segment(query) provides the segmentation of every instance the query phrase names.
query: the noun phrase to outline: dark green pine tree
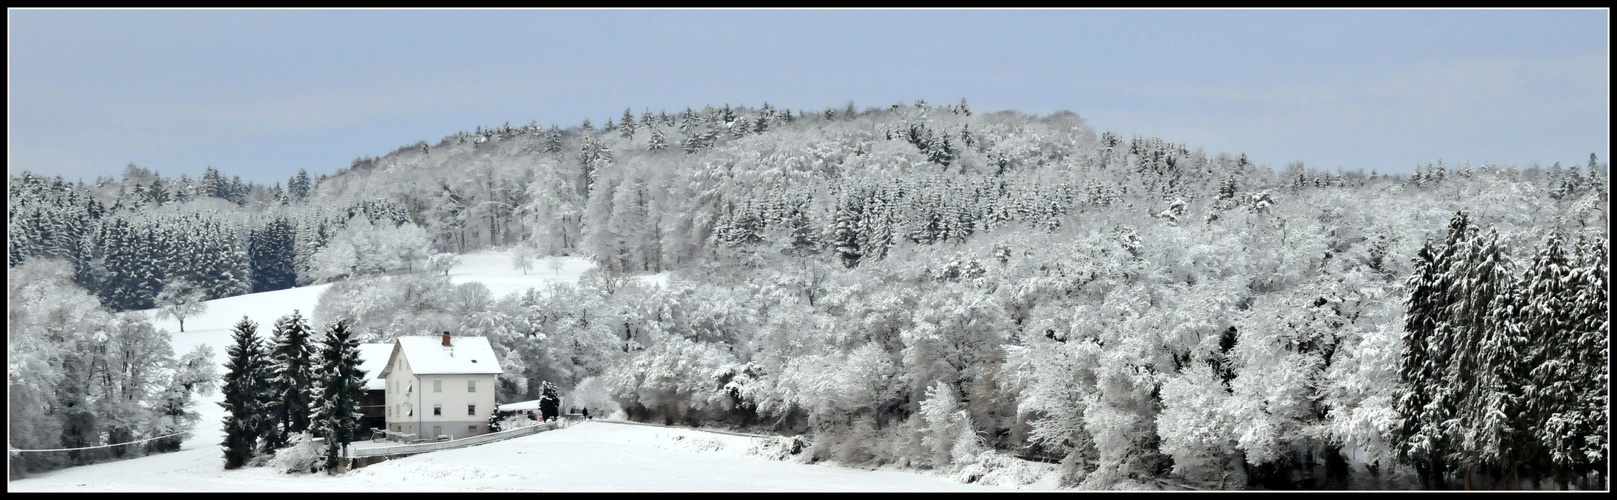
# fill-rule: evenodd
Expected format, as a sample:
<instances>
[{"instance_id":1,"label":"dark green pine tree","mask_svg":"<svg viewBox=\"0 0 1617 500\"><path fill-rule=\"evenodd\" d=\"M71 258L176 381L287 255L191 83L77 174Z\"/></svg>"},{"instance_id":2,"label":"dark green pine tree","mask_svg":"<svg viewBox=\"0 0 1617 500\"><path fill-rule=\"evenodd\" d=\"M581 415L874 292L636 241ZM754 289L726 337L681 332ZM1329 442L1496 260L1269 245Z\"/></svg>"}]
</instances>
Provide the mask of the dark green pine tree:
<instances>
[{"instance_id":1,"label":"dark green pine tree","mask_svg":"<svg viewBox=\"0 0 1617 500\"><path fill-rule=\"evenodd\" d=\"M360 411L360 400L364 393L365 372L359 368L358 344L345 320L328 326L320 349L314 389L314 402L315 410L311 419L311 426L314 434L325 439L324 467L329 473L336 474L348 446L357 434L358 422L362 415Z\"/></svg>"},{"instance_id":2,"label":"dark green pine tree","mask_svg":"<svg viewBox=\"0 0 1617 500\"><path fill-rule=\"evenodd\" d=\"M1605 240L1573 246L1574 252L1563 251L1559 235L1551 235L1528 274L1534 286L1531 301L1531 323L1542 336L1534 339L1531 406L1536 440L1545 449L1540 457L1542 467L1553 472L1556 483L1564 488L1567 481L1591 470L1604 470L1609 447L1605 435L1609 381L1608 362L1609 358L1605 250Z\"/></svg>"},{"instance_id":3,"label":"dark green pine tree","mask_svg":"<svg viewBox=\"0 0 1617 500\"><path fill-rule=\"evenodd\" d=\"M851 268L857 266L863 255L860 244L861 223L865 215L864 197L865 193L861 191L849 191L840 199L834 217L833 226L831 227L830 244L837 253L845 267Z\"/></svg>"},{"instance_id":4,"label":"dark green pine tree","mask_svg":"<svg viewBox=\"0 0 1617 500\"><path fill-rule=\"evenodd\" d=\"M155 176L150 187L147 191L147 196L154 206L160 206L170 201L168 189L160 176Z\"/></svg>"},{"instance_id":5,"label":"dark green pine tree","mask_svg":"<svg viewBox=\"0 0 1617 500\"><path fill-rule=\"evenodd\" d=\"M1438 423L1426 420L1426 407L1432 403L1429 388L1441 380L1441 366L1434 363L1434 344L1445 307L1441 286L1441 272L1436 261L1437 250L1427 241L1414 257L1414 271L1407 282L1408 294L1405 298L1405 321L1402 342L1404 347L1398 372L1400 385L1394 405L1401 421L1395 433L1395 450L1400 461L1414 466L1422 480L1430 487L1434 478L1440 477L1444 468Z\"/></svg>"},{"instance_id":6,"label":"dark green pine tree","mask_svg":"<svg viewBox=\"0 0 1617 500\"><path fill-rule=\"evenodd\" d=\"M1471 326L1467 344L1460 362L1464 367L1463 403L1459 408L1458 419L1463 428L1460 453L1466 459L1456 461L1468 467L1485 471L1491 477L1514 477L1524 449L1533 438L1522 430L1526 427L1524 394L1531 365L1527 362L1528 342L1521 327L1519 309L1522 304L1512 262L1500 244L1497 232L1491 230L1475 240L1465 288Z\"/></svg>"},{"instance_id":7,"label":"dark green pine tree","mask_svg":"<svg viewBox=\"0 0 1617 500\"><path fill-rule=\"evenodd\" d=\"M104 269L101 282L100 295L103 304L114 310L146 309L151 307L161 282L161 273L158 268L160 256L151 254L150 249L159 243L148 227L138 228L127 219L119 217L103 220L94 236L96 255L100 257Z\"/></svg>"},{"instance_id":8,"label":"dark green pine tree","mask_svg":"<svg viewBox=\"0 0 1617 500\"><path fill-rule=\"evenodd\" d=\"M307 198L311 191L312 187L311 182L306 170L300 169L298 173L289 180L287 187L287 193L290 199L294 202L302 202Z\"/></svg>"},{"instance_id":9,"label":"dark green pine tree","mask_svg":"<svg viewBox=\"0 0 1617 500\"><path fill-rule=\"evenodd\" d=\"M1427 385L1416 387L1429 393L1429 403L1423 408L1421 421L1443 466L1433 472L1439 475L1431 478L1435 482L1429 487L1439 488L1444 474L1457 465L1455 459L1464 457L1456 443L1458 427L1457 415L1464 398L1464 386L1469 376L1459 365L1466 352L1473 329L1469 321L1472 311L1466 307L1468 298L1464 288L1469 270L1476 230L1467 213L1461 211L1451 218L1449 231L1444 244L1435 257L1434 266L1438 273L1436 288L1438 297L1435 330L1428 343L1428 366L1423 369L1434 375Z\"/></svg>"},{"instance_id":10,"label":"dark green pine tree","mask_svg":"<svg viewBox=\"0 0 1617 500\"><path fill-rule=\"evenodd\" d=\"M636 131L636 125L634 117L630 109L626 108L620 120L619 131L622 137L626 139L632 139Z\"/></svg>"},{"instance_id":11,"label":"dark green pine tree","mask_svg":"<svg viewBox=\"0 0 1617 500\"><path fill-rule=\"evenodd\" d=\"M1585 479L1595 472L1604 480L1609 462L1609 288L1609 239L1591 238L1579 246L1577 265L1572 277L1577 289L1573 296L1572 329L1578 333L1573 350L1577 355L1577 370L1581 375L1580 396L1572 419L1579 423L1567 453L1569 457L1580 456L1578 461L1571 463L1573 471ZM1592 489L1587 483L1583 489Z\"/></svg>"},{"instance_id":12,"label":"dark green pine tree","mask_svg":"<svg viewBox=\"0 0 1617 500\"><path fill-rule=\"evenodd\" d=\"M247 197L251 190L251 185L243 183L238 176L232 176L232 180L228 185L228 196L226 199L235 203L240 206L245 204Z\"/></svg>"},{"instance_id":13,"label":"dark green pine tree","mask_svg":"<svg viewBox=\"0 0 1617 500\"><path fill-rule=\"evenodd\" d=\"M291 288L296 285L294 230L291 222L283 216L277 216L258 228L253 229L249 234L248 260L251 266L251 293Z\"/></svg>"},{"instance_id":14,"label":"dark green pine tree","mask_svg":"<svg viewBox=\"0 0 1617 500\"><path fill-rule=\"evenodd\" d=\"M765 133L769 128L769 113L765 113L759 115L753 125L753 132L759 134Z\"/></svg>"},{"instance_id":15,"label":"dark green pine tree","mask_svg":"<svg viewBox=\"0 0 1617 500\"><path fill-rule=\"evenodd\" d=\"M554 385L547 381L544 381L541 386L540 408L542 418L547 419L557 417L560 413L560 398Z\"/></svg>"},{"instance_id":16,"label":"dark green pine tree","mask_svg":"<svg viewBox=\"0 0 1617 500\"><path fill-rule=\"evenodd\" d=\"M315 347L311 338L313 332L299 312L295 310L292 314L280 317L274 325L274 344L271 351L273 376L270 381L273 396L270 414L275 420L274 430L267 439L269 449L276 449L285 446L292 434L309 430L312 411L309 389L314 380Z\"/></svg>"},{"instance_id":17,"label":"dark green pine tree","mask_svg":"<svg viewBox=\"0 0 1617 500\"><path fill-rule=\"evenodd\" d=\"M1526 357L1531 369L1529 373L1530 390L1526 395L1528 430L1534 434L1530 448L1524 450L1523 461L1540 471L1551 469L1550 450L1555 441L1545 434L1545 423L1550 416L1568 408L1579 381L1572 380L1571 363L1563 358L1569 351L1570 316L1569 291L1572 268L1568 260L1563 233L1555 231L1546 237L1523 276L1519 325L1530 343Z\"/></svg>"},{"instance_id":18,"label":"dark green pine tree","mask_svg":"<svg viewBox=\"0 0 1617 500\"><path fill-rule=\"evenodd\" d=\"M244 317L233 328L233 343L227 350L227 369L222 386L223 402L219 403L226 413L224 421L225 440L221 443L224 447L225 469L241 468L255 455L260 439L267 435L270 370L265 345L256 335L257 324Z\"/></svg>"},{"instance_id":19,"label":"dark green pine tree","mask_svg":"<svg viewBox=\"0 0 1617 500\"><path fill-rule=\"evenodd\" d=\"M555 154L559 154L563 151L562 136L561 131L556 124L552 124L546 134L543 149L544 153Z\"/></svg>"},{"instance_id":20,"label":"dark green pine tree","mask_svg":"<svg viewBox=\"0 0 1617 500\"><path fill-rule=\"evenodd\" d=\"M693 132L692 133L688 133L682 141L682 148L685 154L694 154L698 152L702 149L703 145L701 134Z\"/></svg>"},{"instance_id":21,"label":"dark green pine tree","mask_svg":"<svg viewBox=\"0 0 1617 500\"><path fill-rule=\"evenodd\" d=\"M200 179L201 185L200 195L210 197L214 197L227 200L232 200L232 196L230 184L215 167L208 166Z\"/></svg>"}]
</instances>

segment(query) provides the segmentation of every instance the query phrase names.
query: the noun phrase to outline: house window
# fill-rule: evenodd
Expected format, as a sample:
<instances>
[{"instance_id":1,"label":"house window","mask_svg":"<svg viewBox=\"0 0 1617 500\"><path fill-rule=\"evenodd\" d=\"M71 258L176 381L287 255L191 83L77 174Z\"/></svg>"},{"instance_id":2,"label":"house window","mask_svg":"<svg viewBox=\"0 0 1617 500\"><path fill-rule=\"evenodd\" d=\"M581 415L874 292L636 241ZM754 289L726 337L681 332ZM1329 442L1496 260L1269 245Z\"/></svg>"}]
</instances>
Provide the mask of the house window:
<instances>
[{"instance_id":1,"label":"house window","mask_svg":"<svg viewBox=\"0 0 1617 500\"><path fill-rule=\"evenodd\" d=\"M468 425L468 433L476 433L478 429L476 424L472 425Z\"/></svg>"},{"instance_id":2,"label":"house window","mask_svg":"<svg viewBox=\"0 0 1617 500\"><path fill-rule=\"evenodd\" d=\"M393 408L391 407L387 407L387 417L391 418L392 416L393 418Z\"/></svg>"},{"instance_id":3,"label":"house window","mask_svg":"<svg viewBox=\"0 0 1617 500\"><path fill-rule=\"evenodd\" d=\"M442 392L442 379L435 379L433 385L433 392Z\"/></svg>"},{"instance_id":4,"label":"house window","mask_svg":"<svg viewBox=\"0 0 1617 500\"><path fill-rule=\"evenodd\" d=\"M476 414L476 405L474 404L470 404L472 405L468 405L468 415L471 416L475 416Z\"/></svg>"},{"instance_id":5,"label":"house window","mask_svg":"<svg viewBox=\"0 0 1617 500\"><path fill-rule=\"evenodd\" d=\"M442 404L434 404L433 416L442 416Z\"/></svg>"},{"instance_id":6,"label":"house window","mask_svg":"<svg viewBox=\"0 0 1617 500\"><path fill-rule=\"evenodd\" d=\"M476 392L475 379L470 379L466 382L468 382L468 392Z\"/></svg>"}]
</instances>

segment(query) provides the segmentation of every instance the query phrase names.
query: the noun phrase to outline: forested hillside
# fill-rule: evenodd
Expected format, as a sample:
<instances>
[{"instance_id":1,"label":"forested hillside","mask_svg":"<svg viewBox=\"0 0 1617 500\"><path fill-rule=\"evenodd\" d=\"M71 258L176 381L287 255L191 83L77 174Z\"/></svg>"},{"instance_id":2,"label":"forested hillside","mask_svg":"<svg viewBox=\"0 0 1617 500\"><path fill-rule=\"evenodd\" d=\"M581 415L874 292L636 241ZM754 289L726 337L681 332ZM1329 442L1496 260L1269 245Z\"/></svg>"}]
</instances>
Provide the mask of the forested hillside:
<instances>
[{"instance_id":1,"label":"forested hillside","mask_svg":"<svg viewBox=\"0 0 1617 500\"><path fill-rule=\"evenodd\" d=\"M64 274L112 311L161 307L166 287L196 287L207 299L336 280L314 313L319 322L348 319L363 342L448 330L491 337L505 367L501 400L534 398L542 381L572 391L572 400L647 421L741 427L804 437L812 458L854 464L896 464L946 470L967 481L1026 482L1011 456L1060 462L1071 487L1112 488L1166 481L1203 487L1402 488L1480 482L1499 486L1603 483L1607 457L1608 176L1596 157L1581 165L1422 165L1407 175L1255 165L1238 153L1213 153L1158 138L1099 133L1076 114L974 113L964 101L938 107L922 102L797 112L769 106L623 112L602 124L482 127L359 160L339 171L265 186L230 180L212 167L199 179L167 178L132 164L121 178L76 183L26 174L9 178L8 264L62 258ZM502 298L421 270L431 255L510 247L534 255L585 255L601 266L579 283ZM671 271L669 287L649 288L624 276Z\"/></svg>"}]
</instances>

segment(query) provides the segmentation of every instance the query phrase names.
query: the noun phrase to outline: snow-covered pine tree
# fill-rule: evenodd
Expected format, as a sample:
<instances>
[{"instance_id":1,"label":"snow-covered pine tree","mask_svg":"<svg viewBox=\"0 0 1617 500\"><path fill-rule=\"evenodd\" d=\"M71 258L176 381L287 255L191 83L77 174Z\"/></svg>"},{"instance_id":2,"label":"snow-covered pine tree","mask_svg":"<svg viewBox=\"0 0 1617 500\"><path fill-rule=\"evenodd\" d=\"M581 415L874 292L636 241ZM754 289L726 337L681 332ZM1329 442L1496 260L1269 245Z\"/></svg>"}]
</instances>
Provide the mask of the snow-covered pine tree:
<instances>
[{"instance_id":1,"label":"snow-covered pine tree","mask_svg":"<svg viewBox=\"0 0 1617 500\"><path fill-rule=\"evenodd\" d=\"M1607 415L1606 392L1609 387L1607 302L1604 240L1568 246L1560 232L1548 236L1524 279L1529 285L1527 323L1533 336L1530 404L1534 443L1543 450L1533 464L1536 469L1551 471L1557 484L1562 486L1574 476L1588 472L1596 464L1603 469L1608 451L1604 429Z\"/></svg>"},{"instance_id":2,"label":"snow-covered pine tree","mask_svg":"<svg viewBox=\"0 0 1617 500\"><path fill-rule=\"evenodd\" d=\"M1528 440L1521 432L1526 423L1522 402L1529 365L1526 360L1527 341L1518 324L1518 301L1513 266L1494 229L1474 240L1465 287L1468 313L1466 321L1471 325L1457 364L1465 367L1456 374L1461 383L1462 399L1456 417L1460 423L1456 464L1485 471L1491 476L1512 468L1523 457L1518 455Z\"/></svg>"},{"instance_id":3,"label":"snow-covered pine tree","mask_svg":"<svg viewBox=\"0 0 1617 500\"><path fill-rule=\"evenodd\" d=\"M252 279L251 292L257 292L279 290L294 287L296 283L294 228L291 222L284 216L277 216L267 221L263 226L253 229L249 235L248 258L251 265L251 273Z\"/></svg>"},{"instance_id":4,"label":"snow-covered pine tree","mask_svg":"<svg viewBox=\"0 0 1617 500\"><path fill-rule=\"evenodd\" d=\"M694 132L688 132L682 140L682 149L685 154L690 155L694 155L702 149L703 145L701 134Z\"/></svg>"},{"instance_id":5,"label":"snow-covered pine tree","mask_svg":"<svg viewBox=\"0 0 1617 500\"><path fill-rule=\"evenodd\" d=\"M1567 407L1576 390L1573 386L1581 381L1571 380L1570 365L1563 357L1568 351L1570 313L1568 301L1571 269L1564 243L1565 235L1559 231L1552 231L1540 245L1531 263L1525 271L1520 289L1518 325L1530 343L1524 360L1531 368L1528 382L1530 389L1526 395L1526 413L1533 439L1522 451L1522 461L1539 470L1550 468L1549 449L1554 442L1553 437L1544 435L1547 417Z\"/></svg>"},{"instance_id":6,"label":"snow-covered pine tree","mask_svg":"<svg viewBox=\"0 0 1617 500\"><path fill-rule=\"evenodd\" d=\"M660 127L658 127L651 125L646 125L651 129L648 150L653 151L659 151L667 149L669 145Z\"/></svg>"},{"instance_id":7,"label":"snow-covered pine tree","mask_svg":"<svg viewBox=\"0 0 1617 500\"><path fill-rule=\"evenodd\" d=\"M227 200L231 200L232 196L230 184L215 167L208 166L200 179L201 185L201 196L214 197Z\"/></svg>"},{"instance_id":8,"label":"snow-covered pine tree","mask_svg":"<svg viewBox=\"0 0 1617 500\"><path fill-rule=\"evenodd\" d=\"M233 328L233 344L227 348L227 369L222 386L223 401L219 403L226 413L224 421L225 440L220 444L224 447L225 469L241 468L257 453L260 440L267 434L270 368L266 348L256 334L257 325L244 316Z\"/></svg>"},{"instance_id":9,"label":"snow-covered pine tree","mask_svg":"<svg viewBox=\"0 0 1617 500\"><path fill-rule=\"evenodd\" d=\"M542 418L547 419L555 418L560 415L560 399L556 387L550 381L545 381L541 383L539 404Z\"/></svg>"},{"instance_id":10,"label":"snow-covered pine tree","mask_svg":"<svg viewBox=\"0 0 1617 500\"><path fill-rule=\"evenodd\" d=\"M312 188L310 179L306 170L300 168L299 172L288 181L287 188L288 195L294 203L304 202L311 192Z\"/></svg>"},{"instance_id":11,"label":"snow-covered pine tree","mask_svg":"<svg viewBox=\"0 0 1617 500\"><path fill-rule=\"evenodd\" d=\"M345 319L328 326L321 344L313 389L314 412L311 418L311 429L314 435L325 438L324 467L331 474L337 473L348 446L357 435L359 419L362 415L359 404L364 394L365 371L359 368L358 340L354 337Z\"/></svg>"},{"instance_id":12,"label":"snow-covered pine tree","mask_svg":"<svg viewBox=\"0 0 1617 500\"><path fill-rule=\"evenodd\" d=\"M761 134L765 132L769 129L770 123L769 124L770 115L766 112L759 115L752 125L753 133Z\"/></svg>"},{"instance_id":13,"label":"snow-covered pine tree","mask_svg":"<svg viewBox=\"0 0 1617 500\"><path fill-rule=\"evenodd\" d=\"M552 124L546 133L543 148L543 152L551 154L560 154L563 148L561 131L558 125Z\"/></svg>"},{"instance_id":14,"label":"snow-covered pine tree","mask_svg":"<svg viewBox=\"0 0 1617 500\"><path fill-rule=\"evenodd\" d=\"M1414 271L1406 285L1404 328L1402 336L1403 354L1398 371L1400 386L1394 406L1401 420L1395 435L1395 447L1399 461L1413 465L1424 481L1441 474L1443 469L1440 436L1437 423L1427 420L1425 408L1432 402L1428 389L1441 380L1441 372L1434 360L1440 353L1433 353L1439 323L1443 321L1445 305L1440 272L1436 259L1437 251L1429 241L1422 245L1414 259Z\"/></svg>"},{"instance_id":15,"label":"snow-covered pine tree","mask_svg":"<svg viewBox=\"0 0 1617 500\"><path fill-rule=\"evenodd\" d=\"M312 407L309 390L314 381L314 364L315 346L311 337L313 332L299 312L295 310L291 314L280 317L274 324L273 334L274 344L271 350L272 376L270 383L273 397L270 413L275 422L274 431L266 437L268 449L278 449L287 445L292 434L308 431Z\"/></svg>"},{"instance_id":16,"label":"snow-covered pine tree","mask_svg":"<svg viewBox=\"0 0 1617 500\"><path fill-rule=\"evenodd\" d=\"M630 109L626 107L618 125L620 134L623 138L632 140L637 128L634 117Z\"/></svg>"},{"instance_id":17,"label":"snow-covered pine tree","mask_svg":"<svg viewBox=\"0 0 1617 500\"><path fill-rule=\"evenodd\" d=\"M1578 457L1572 469L1581 477L1587 478L1596 473L1601 480L1606 479L1609 461L1609 394L1610 388L1609 365L1609 240L1605 236L1586 239L1578 246L1577 267L1571 276L1577 287L1573 299L1572 329L1578 334L1572 350L1577 353L1578 371L1582 373L1579 404L1574 411L1576 421L1582 424L1565 452L1570 457ZM1592 489L1586 483L1582 489Z\"/></svg>"},{"instance_id":18,"label":"snow-covered pine tree","mask_svg":"<svg viewBox=\"0 0 1617 500\"><path fill-rule=\"evenodd\" d=\"M1468 374L1462 376L1458 361L1470 344L1468 336L1475 331L1469 319L1471 310L1466 308L1468 297L1464 290L1471 267L1472 246L1477 232L1467 212L1460 212L1451 218L1448 233L1443 246L1435 255L1434 266L1438 273L1436 289L1438 297L1435 334L1428 340L1427 369L1434 375L1428 384L1414 389L1429 392L1430 400L1422 410L1422 420L1434 442L1434 451L1438 453L1445 467L1455 466L1455 459L1461 456L1457 441L1458 422L1455 417L1463 401ZM1434 472L1443 474L1442 467Z\"/></svg>"}]
</instances>

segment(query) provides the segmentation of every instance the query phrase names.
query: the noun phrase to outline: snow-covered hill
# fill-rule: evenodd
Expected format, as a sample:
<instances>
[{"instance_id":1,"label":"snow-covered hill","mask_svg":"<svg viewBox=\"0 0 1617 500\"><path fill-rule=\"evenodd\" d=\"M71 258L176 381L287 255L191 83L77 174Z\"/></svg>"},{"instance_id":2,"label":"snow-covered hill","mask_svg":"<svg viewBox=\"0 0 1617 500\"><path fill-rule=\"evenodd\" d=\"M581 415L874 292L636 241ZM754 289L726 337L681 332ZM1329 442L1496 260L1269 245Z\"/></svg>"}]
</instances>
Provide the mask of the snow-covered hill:
<instances>
[{"instance_id":1,"label":"snow-covered hill","mask_svg":"<svg viewBox=\"0 0 1617 500\"><path fill-rule=\"evenodd\" d=\"M203 420L178 452L53 471L7 483L10 491L459 491L486 490L605 491L893 491L996 490L985 486L959 484L941 477L902 471L871 471L841 467L778 462L747 454L752 438L689 430L588 422L564 429L487 445L425 454L379 463L341 476L280 474L268 468L223 469L220 394L216 392L196 406ZM275 319L296 309L308 316L327 284L213 300L204 314L186 321L187 331L179 334L176 320L154 320L155 326L171 331L175 352L184 354L198 345L210 345L222 364L232 325L244 315L261 325L258 333L268 338ZM557 281L573 282L594 264L579 258L564 259L559 273L542 261L526 274L512 268L509 256L501 251L462 255L462 264L449 272L453 282L482 281L497 296ZM666 284L666 274L641 278L657 284Z\"/></svg>"}]
</instances>

